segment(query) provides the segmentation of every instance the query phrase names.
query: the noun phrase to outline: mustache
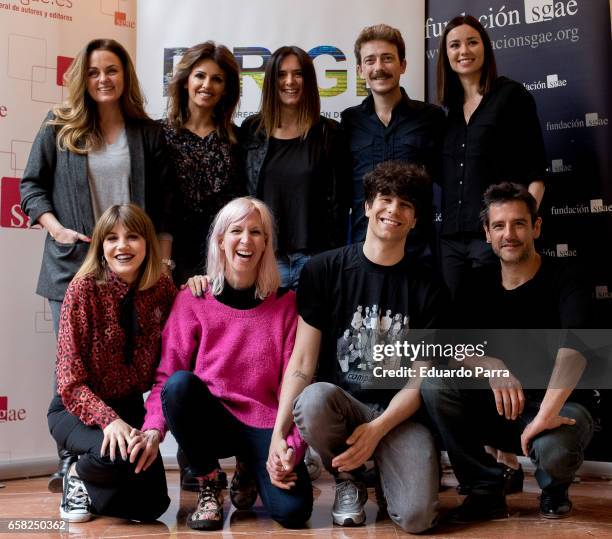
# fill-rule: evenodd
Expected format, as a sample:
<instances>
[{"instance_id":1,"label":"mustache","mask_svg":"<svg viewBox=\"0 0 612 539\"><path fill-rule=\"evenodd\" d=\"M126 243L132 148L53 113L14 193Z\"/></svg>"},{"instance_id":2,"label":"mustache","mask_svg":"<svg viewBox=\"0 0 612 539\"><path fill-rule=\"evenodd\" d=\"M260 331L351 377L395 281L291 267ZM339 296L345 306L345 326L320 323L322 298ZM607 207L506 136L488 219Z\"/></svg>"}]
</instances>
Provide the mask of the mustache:
<instances>
[{"instance_id":1,"label":"mustache","mask_svg":"<svg viewBox=\"0 0 612 539\"><path fill-rule=\"evenodd\" d=\"M510 246L514 247L521 246L522 244L522 242L513 241L509 242L504 242L499 246L503 248L504 247Z\"/></svg>"},{"instance_id":2,"label":"mustache","mask_svg":"<svg viewBox=\"0 0 612 539\"><path fill-rule=\"evenodd\" d=\"M378 70L374 72L373 72L369 79L386 79L391 78L392 75L387 72L383 70Z\"/></svg>"}]
</instances>

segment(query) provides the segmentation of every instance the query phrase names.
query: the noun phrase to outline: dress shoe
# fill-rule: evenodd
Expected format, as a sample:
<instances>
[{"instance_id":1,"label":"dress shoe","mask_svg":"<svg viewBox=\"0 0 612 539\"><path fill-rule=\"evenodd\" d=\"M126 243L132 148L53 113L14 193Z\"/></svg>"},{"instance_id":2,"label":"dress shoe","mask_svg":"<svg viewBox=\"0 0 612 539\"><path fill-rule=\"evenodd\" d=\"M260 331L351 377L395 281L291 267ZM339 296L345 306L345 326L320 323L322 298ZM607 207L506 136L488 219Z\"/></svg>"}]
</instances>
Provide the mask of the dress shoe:
<instances>
[{"instance_id":1,"label":"dress shoe","mask_svg":"<svg viewBox=\"0 0 612 539\"><path fill-rule=\"evenodd\" d=\"M460 524L464 524L503 518L507 518L509 514L504 494L469 494L460 506L450 511L447 516L448 522Z\"/></svg>"},{"instance_id":2,"label":"dress shoe","mask_svg":"<svg viewBox=\"0 0 612 539\"><path fill-rule=\"evenodd\" d=\"M547 489L543 489L540 498L540 515L548 519L558 519L568 517L572 510L572 503L568 496L568 487L565 486Z\"/></svg>"}]
</instances>

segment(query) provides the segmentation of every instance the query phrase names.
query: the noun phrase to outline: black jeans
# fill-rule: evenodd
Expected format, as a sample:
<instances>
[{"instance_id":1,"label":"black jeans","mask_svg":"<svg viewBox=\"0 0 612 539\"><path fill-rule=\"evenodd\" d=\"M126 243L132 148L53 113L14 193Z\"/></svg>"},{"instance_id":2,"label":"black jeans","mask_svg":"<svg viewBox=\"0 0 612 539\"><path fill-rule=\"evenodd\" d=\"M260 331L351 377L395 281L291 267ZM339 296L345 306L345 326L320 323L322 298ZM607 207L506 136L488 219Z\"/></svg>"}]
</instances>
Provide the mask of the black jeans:
<instances>
[{"instance_id":1,"label":"black jeans","mask_svg":"<svg viewBox=\"0 0 612 539\"><path fill-rule=\"evenodd\" d=\"M76 467L78 475L84 482L92 502L91 511L96 514L145 521L156 520L166 511L170 502L167 491L165 472L160 454L148 469L137 474L133 472L136 465L122 460L120 453L113 463L108 456L100 457L100 451L104 435L100 428L87 426L65 409L60 397L56 395L50 405L47 417L50 431L57 443L79 457ZM145 411L141 394L124 399L107 402L124 421L139 429L143 423Z\"/></svg>"},{"instance_id":2,"label":"black jeans","mask_svg":"<svg viewBox=\"0 0 612 539\"><path fill-rule=\"evenodd\" d=\"M507 420L497 413L493 394L486 380L482 379L468 381L445 378L427 378L422 385L423 400L447 451L455 474L460 483L473 485L473 493L502 493L504 484L504 469L484 449L483 445L489 445L505 451L521 454L520 437L525 427L536 416L540 402L526 400L523 414L515 421ZM583 453L593 435L593 421L588 411L578 403L566 402L559 415L575 419L576 425L563 425L555 429L542 432L533 439L529 447L529 456L536 467L535 476L541 489L569 486L583 461Z\"/></svg>"},{"instance_id":3,"label":"black jeans","mask_svg":"<svg viewBox=\"0 0 612 539\"><path fill-rule=\"evenodd\" d=\"M260 496L264 505L274 520L286 527L301 527L310 518L313 502L312 488L305 464L301 462L294 468L298 478L294 487L288 491L272 486L266 467L272 430L250 427L237 420L209 390L205 383L190 371L178 371L167 380L161 395L163 410L168 425L190 464L191 472L196 476L205 476L217 467L219 458L237 456L254 474Z\"/></svg>"}]
</instances>

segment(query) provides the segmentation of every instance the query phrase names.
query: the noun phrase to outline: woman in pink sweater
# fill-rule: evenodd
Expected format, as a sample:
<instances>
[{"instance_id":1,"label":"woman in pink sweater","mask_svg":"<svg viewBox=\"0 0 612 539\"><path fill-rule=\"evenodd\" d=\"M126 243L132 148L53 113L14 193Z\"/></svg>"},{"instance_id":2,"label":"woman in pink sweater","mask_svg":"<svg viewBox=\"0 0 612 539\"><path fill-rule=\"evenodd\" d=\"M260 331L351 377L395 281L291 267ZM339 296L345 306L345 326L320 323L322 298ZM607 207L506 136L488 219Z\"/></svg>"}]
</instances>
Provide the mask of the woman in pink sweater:
<instances>
[{"instance_id":1,"label":"woman in pink sweater","mask_svg":"<svg viewBox=\"0 0 612 539\"><path fill-rule=\"evenodd\" d=\"M295 427L289 440L297 465L284 475L285 490L272 485L266 467L271 436L277 412L281 380L295 341L297 314L294 292L279 290L280 279L274 255L273 220L267 207L257 199L246 197L233 200L218 213L214 221L209 241L207 264L210 286L203 297L194 297L189 290L182 291L176 299L162 336L162 359L157 371L155 385L146 403L147 412L143 428L152 434L149 438L157 445L169 427L186 456L192 472L201 482L196 510L188 517L187 524L194 529L220 529L223 523L222 495L218 477L218 458L236 456L239 463L230 490L232 501L239 509L251 508L258 493L273 518L286 527L300 527L307 521L312 510L312 487L303 461L304 445Z\"/></svg>"}]
</instances>

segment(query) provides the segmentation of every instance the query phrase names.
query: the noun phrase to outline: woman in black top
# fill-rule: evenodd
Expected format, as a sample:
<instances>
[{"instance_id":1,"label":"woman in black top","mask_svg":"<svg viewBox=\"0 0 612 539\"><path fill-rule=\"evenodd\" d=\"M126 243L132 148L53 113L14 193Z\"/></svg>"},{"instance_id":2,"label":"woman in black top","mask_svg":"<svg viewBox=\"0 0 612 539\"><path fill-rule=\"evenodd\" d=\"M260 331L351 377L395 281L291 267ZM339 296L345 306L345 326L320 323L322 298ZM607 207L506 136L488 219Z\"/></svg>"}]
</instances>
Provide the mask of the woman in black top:
<instances>
[{"instance_id":1,"label":"woman in black top","mask_svg":"<svg viewBox=\"0 0 612 539\"><path fill-rule=\"evenodd\" d=\"M320 115L320 101L316 76L312 60L305 51L295 46L284 46L275 51L266 66L261 109L259 113L245 120L240 131L241 143L245 152L248 193L265 201L273 211L278 231L277 256L283 287L297 288L300 270L311 255L346 243L350 194L350 165L348 149L338 123Z\"/></svg>"},{"instance_id":2,"label":"woman in black top","mask_svg":"<svg viewBox=\"0 0 612 539\"><path fill-rule=\"evenodd\" d=\"M200 264L206 252L206 240L212 220L218 211L228 202L243 191L243 182L240 178L238 163L235 129L233 118L240 95L239 67L232 53L224 46L209 41L192 46L184 53L169 84L167 118L163 120L164 131L177 178L173 191L174 244L173 253L176 265L173 278L177 284L184 283L189 276L202 271Z\"/></svg>"},{"instance_id":3,"label":"woman in black top","mask_svg":"<svg viewBox=\"0 0 612 539\"><path fill-rule=\"evenodd\" d=\"M467 270L497 260L485 241L479 217L483 193L489 185L505 181L512 181L525 185L540 204L544 191L543 177L546 169L546 159L542 135L534 100L522 85L505 77L498 77L490 39L482 25L471 15L456 17L449 22L442 35L439 49L437 90L439 101L449 110L443 152L441 255L442 273L453 295Z\"/></svg>"}]
</instances>

